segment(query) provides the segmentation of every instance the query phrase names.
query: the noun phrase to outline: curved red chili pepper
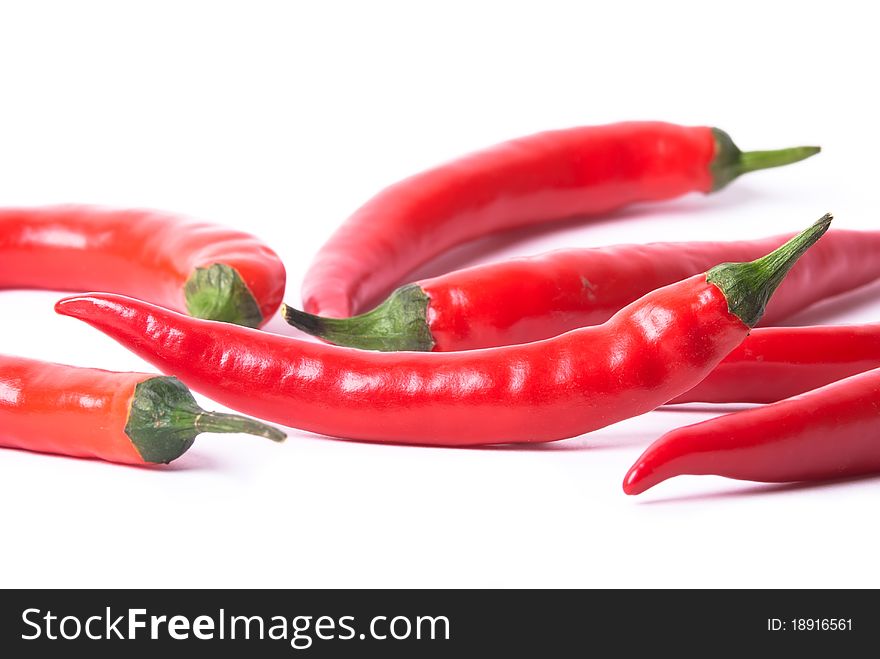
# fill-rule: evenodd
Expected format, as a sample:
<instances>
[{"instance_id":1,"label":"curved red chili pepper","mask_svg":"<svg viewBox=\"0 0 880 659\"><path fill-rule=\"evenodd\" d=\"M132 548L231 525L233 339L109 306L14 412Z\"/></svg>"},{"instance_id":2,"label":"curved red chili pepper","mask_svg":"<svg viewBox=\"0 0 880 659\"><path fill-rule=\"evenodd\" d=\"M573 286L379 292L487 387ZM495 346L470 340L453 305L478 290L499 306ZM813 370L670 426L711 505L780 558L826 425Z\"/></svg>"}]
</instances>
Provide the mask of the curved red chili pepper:
<instances>
[{"instance_id":1,"label":"curved red chili pepper","mask_svg":"<svg viewBox=\"0 0 880 659\"><path fill-rule=\"evenodd\" d=\"M688 474L701 475L708 474L743 480L766 482L788 482L833 479L880 472L880 370L872 370L795 397L761 407L726 415L669 432L651 445L636 462L626 475L623 488L627 494L638 494L671 477Z\"/></svg>"},{"instance_id":2,"label":"curved red chili pepper","mask_svg":"<svg viewBox=\"0 0 880 659\"><path fill-rule=\"evenodd\" d=\"M359 316L338 319L315 316L284 305L284 315L289 324L332 343L365 349L457 351L541 340L581 327L603 323L624 306L652 290L703 272L719 262L753 260L792 236L790 235L751 241L722 242L662 243L562 250L465 269L402 287L375 309ZM880 232L833 230L796 264L769 304L761 323L771 324L818 301L865 284L880 277Z\"/></svg>"},{"instance_id":3,"label":"curved red chili pepper","mask_svg":"<svg viewBox=\"0 0 880 659\"><path fill-rule=\"evenodd\" d=\"M62 299L55 310L88 322L167 373L173 374L195 389L234 409L317 433L353 439L439 445L466 445L557 440L578 435L651 410L694 386L743 339L762 313L766 302L795 260L826 230L831 216L827 216L763 259L741 264L724 264L700 275L652 292L620 311L603 326L581 329L541 342L476 351L441 354L358 351L194 319L132 299L100 293Z\"/></svg>"},{"instance_id":4,"label":"curved red chili pepper","mask_svg":"<svg viewBox=\"0 0 880 659\"><path fill-rule=\"evenodd\" d=\"M257 327L274 314L282 300L286 279L284 267L276 253L249 234L150 210L122 210L70 205L53 207L0 209L0 288L37 288L74 291L103 290L131 295L199 317Z\"/></svg>"},{"instance_id":5,"label":"curved red chili pepper","mask_svg":"<svg viewBox=\"0 0 880 659\"><path fill-rule=\"evenodd\" d=\"M866 325L777 328L762 328L754 330L746 340L732 352L697 386L670 402L674 403L697 402L723 403L736 402L770 403L812 390L859 373L880 367L880 323Z\"/></svg>"},{"instance_id":6,"label":"curved red chili pepper","mask_svg":"<svg viewBox=\"0 0 880 659\"><path fill-rule=\"evenodd\" d=\"M208 412L201 409L184 385L175 378L143 373L123 373L71 366L0 355L0 446L138 465L170 462L185 453L200 433L248 433L282 441L285 434L267 425L236 415Z\"/></svg>"},{"instance_id":7,"label":"curved red chili pepper","mask_svg":"<svg viewBox=\"0 0 880 659\"><path fill-rule=\"evenodd\" d=\"M697 191L706 193L722 188L742 173L796 162L819 152L819 147L802 147L777 151L741 152L725 132L709 127L685 127L659 122L631 122L545 132L506 142L405 179L380 192L348 218L321 249L304 277L302 295L306 312L344 318L370 300L388 290L419 265L455 245L489 233L533 223L605 213L639 201L662 200Z\"/></svg>"}]
</instances>

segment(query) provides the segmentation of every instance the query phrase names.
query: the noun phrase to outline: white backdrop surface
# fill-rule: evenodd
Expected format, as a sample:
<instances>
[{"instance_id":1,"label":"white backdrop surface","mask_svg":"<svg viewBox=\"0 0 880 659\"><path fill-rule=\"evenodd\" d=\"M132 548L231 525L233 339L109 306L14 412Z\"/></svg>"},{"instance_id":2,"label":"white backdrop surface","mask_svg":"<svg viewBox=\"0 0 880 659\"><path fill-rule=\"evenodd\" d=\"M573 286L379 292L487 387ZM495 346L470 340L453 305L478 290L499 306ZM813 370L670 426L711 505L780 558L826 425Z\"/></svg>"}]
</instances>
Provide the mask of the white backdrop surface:
<instances>
[{"instance_id":1,"label":"white backdrop surface","mask_svg":"<svg viewBox=\"0 0 880 659\"><path fill-rule=\"evenodd\" d=\"M619 216L459 250L423 272L571 245L590 246L621 242L752 238L799 229L831 209L838 227L876 229L880 105L875 82L880 50L871 3L751 2L477 3L103 2L38 2L0 4L0 206L80 202L173 210L253 231L278 250L289 271L287 301L298 304L300 279L313 254L338 223L379 188L418 170L497 141L549 128L632 119L655 119L722 126L745 150L820 143L824 153L802 164L748 176L719 194L645 206ZM573 440L537 447L452 450L347 443L292 430L284 446L242 436L205 436L170 469L138 469L9 450L0 450L0 586L254 586L585 586L878 587L877 478L807 487L759 485L706 477L677 478L636 499L622 495L621 479L634 458L662 432L720 412L690 407L658 411ZM29 357L119 370L151 368L87 325L53 314L54 292L0 291L0 351ZM880 318L879 284L800 314L791 324L871 321ZM268 329L292 333L277 318Z\"/></svg>"}]
</instances>

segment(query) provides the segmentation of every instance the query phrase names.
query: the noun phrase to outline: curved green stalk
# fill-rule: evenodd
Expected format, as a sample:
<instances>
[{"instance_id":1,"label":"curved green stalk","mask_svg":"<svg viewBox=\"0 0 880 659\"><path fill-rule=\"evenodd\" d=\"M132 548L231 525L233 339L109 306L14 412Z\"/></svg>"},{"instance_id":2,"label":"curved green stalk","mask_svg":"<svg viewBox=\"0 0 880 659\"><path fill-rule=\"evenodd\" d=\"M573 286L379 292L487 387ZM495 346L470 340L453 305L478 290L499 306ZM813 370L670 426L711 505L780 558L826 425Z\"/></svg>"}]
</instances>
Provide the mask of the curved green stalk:
<instances>
[{"instance_id":1,"label":"curved green stalk","mask_svg":"<svg viewBox=\"0 0 880 659\"><path fill-rule=\"evenodd\" d=\"M286 436L282 431L247 417L206 411L199 407L189 390L181 381L173 377L157 376L139 383L135 390L125 431L146 463L168 463L179 457L189 449L198 435L205 432L214 433L244 433L263 437L276 441L283 441Z\"/></svg>"},{"instance_id":2,"label":"curved green stalk","mask_svg":"<svg viewBox=\"0 0 880 659\"><path fill-rule=\"evenodd\" d=\"M737 316L749 327L754 327L760 319L771 296L794 264L827 230L833 218L829 212L808 228L772 252L754 261L742 263L726 263L713 267L707 274L707 281L718 286L727 299L729 311Z\"/></svg>"},{"instance_id":3,"label":"curved green stalk","mask_svg":"<svg viewBox=\"0 0 880 659\"><path fill-rule=\"evenodd\" d=\"M820 152L821 148L817 146L804 146L775 150L742 152L726 132L717 128L712 128L716 146L716 152L710 167L713 180L713 191L719 190L741 175L749 172L791 164L808 158Z\"/></svg>"},{"instance_id":4,"label":"curved green stalk","mask_svg":"<svg viewBox=\"0 0 880 659\"><path fill-rule=\"evenodd\" d=\"M302 331L334 344L362 349L384 351L430 351L435 344L427 319L428 295L415 283L397 289L383 302L371 311L349 318L328 318L307 313L285 305L282 306L282 314L287 322Z\"/></svg>"}]
</instances>

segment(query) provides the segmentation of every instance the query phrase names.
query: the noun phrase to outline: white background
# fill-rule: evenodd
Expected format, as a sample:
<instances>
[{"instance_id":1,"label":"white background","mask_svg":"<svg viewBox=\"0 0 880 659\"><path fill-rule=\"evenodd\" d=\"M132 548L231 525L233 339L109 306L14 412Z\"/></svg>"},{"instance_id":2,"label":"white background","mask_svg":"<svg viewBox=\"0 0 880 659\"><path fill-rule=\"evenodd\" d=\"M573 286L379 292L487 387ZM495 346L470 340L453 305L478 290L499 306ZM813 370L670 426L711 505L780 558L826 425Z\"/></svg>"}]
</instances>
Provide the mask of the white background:
<instances>
[{"instance_id":1,"label":"white background","mask_svg":"<svg viewBox=\"0 0 880 659\"><path fill-rule=\"evenodd\" d=\"M551 231L526 241L500 240L446 258L446 266L542 251L550 247L639 241L758 237L801 228L830 209L838 227L869 228L877 226L878 121L876 20L864 2L653 2L553 3L295 3L291 2L3 3L0 7L0 205L86 202L173 210L256 232L280 253L289 271L287 301L298 304L300 279L312 255L339 222L383 185L464 152L536 130L630 119L655 119L722 126L747 150L819 143L823 154L791 168L750 175L720 194L646 206L622 218ZM810 487L757 485L707 477L682 477L634 499L622 494L621 479L634 458L664 431L711 415L682 409L659 411L574 440L530 448L450 450L371 445L329 440L293 430L284 446L242 436L205 436L171 468L139 469L9 450L0 450L0 586L604 586L877 586L877 479ZM151 369L89 326L53 314L54 292L2 292L0 296L0 348L4 353L113 369ZM797 323L877 320L879 286L799 316ZM287 331L277 319L268 329Z\"/></svg>"}]
</instances>

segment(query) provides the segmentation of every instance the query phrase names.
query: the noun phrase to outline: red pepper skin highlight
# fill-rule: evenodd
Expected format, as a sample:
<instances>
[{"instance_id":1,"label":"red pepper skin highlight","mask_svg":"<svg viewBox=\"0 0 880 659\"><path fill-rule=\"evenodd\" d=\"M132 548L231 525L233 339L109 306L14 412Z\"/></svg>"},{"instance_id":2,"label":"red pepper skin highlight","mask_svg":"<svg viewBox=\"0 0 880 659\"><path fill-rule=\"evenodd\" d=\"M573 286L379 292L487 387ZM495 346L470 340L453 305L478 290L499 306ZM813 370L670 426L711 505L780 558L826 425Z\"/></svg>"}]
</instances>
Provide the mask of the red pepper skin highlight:
<instances>
[{"instance_id":1,"label":"red pepper skin highlight","mask_svg":"<svg viewBox=\"0 0 880 659\"><path fill-rule=\"evenodd\" d=\"M633 495L638 494L669 478L680 475L717 475L735 479L772 483L825 480L880 473L880 370L872 370L795 397L761 407L726 415L669 432L651 445L628 472L624 480L624 492Z\"/></svg>"},{"instance_id":2,"label":"red pepper skin highlight","mask_svg":"<svg viewBox=\"0 0 880 659\"><path fill-rule=\"evenodd\" d=\"M203 432L247 432L279 441L285 437L283 433L262 423L232 415L207 412L199 408L186 388L177 379L143 373L122 373L50 363L10 356L0 355L0 446L136 465L171 462L189 449L197 435Z\"/></svg>"},{"instance_id":3,"label":"red pepper skin highlight","mask_svg":"<svg viewBox=\"0 0 880 659\"><path fill-rule=\"evenodd\" d=\"M348 319L316 318L284 306L286 320L302 330L335 344L368 349L457 351L543 340L573 329L603 323L621 308L652 290L700 273L723 261L752 261L790 238L792 234L752 241L660 243L560 250L533 257L514 259L465 269L421 281L400 289L374 311ZM773 324L821 300L856 288L880 278L880 232L835 230L829 232L792 269L767 306L761 325Z\"/></svg>"},{"instance_id":4,"label":"red pepper skin highlight","mask_svg":"<svg viewBox=\"0 0 880 659\"><path fill-rule=\"evenodd\" d=\"M320 250L303 280L302 298L306 312L331 317L346 317L393 287L418 265L458 244L491 233L529 224L606 213L636 202L669 199L690 192L708 192L719 189L744 172L796 162L818 152L817 146L766 152L741 152L724 132L710 127L686 127L660 122L627 122L615 124L549 131L499 144L405 179L381 191L347 219Z\"/></svg>"},{"instance_id":5,"label":"red pepper skin highlight","mask_svg":"<svg viewBox=\"0 0 880 659\"><path fill-rule=\"evenodd\" d=\"M697 387L669 402L674 403L698 402L719 403L747 402L752 403L771 403L803 393L869 370L880 368L880 324L827 326L755 329L744 342L732 352Z\"/></svg>"},{"instance_id":6,"label":"red pepper skin highlight","mask_svg":"<svg viewBox=\"0 0 880 659\"><path fill-rule=\"evenodd\" d=\"M157 211L109 209L89 206L70 205L53 207L0 209L0 288L32 288L77 291L104 290L135 296L180 311L205 318L258 326L273 315L282 301L286 279L284 267L277 255L253 236L234 230Z\"/></svg>"}]
</instances>

